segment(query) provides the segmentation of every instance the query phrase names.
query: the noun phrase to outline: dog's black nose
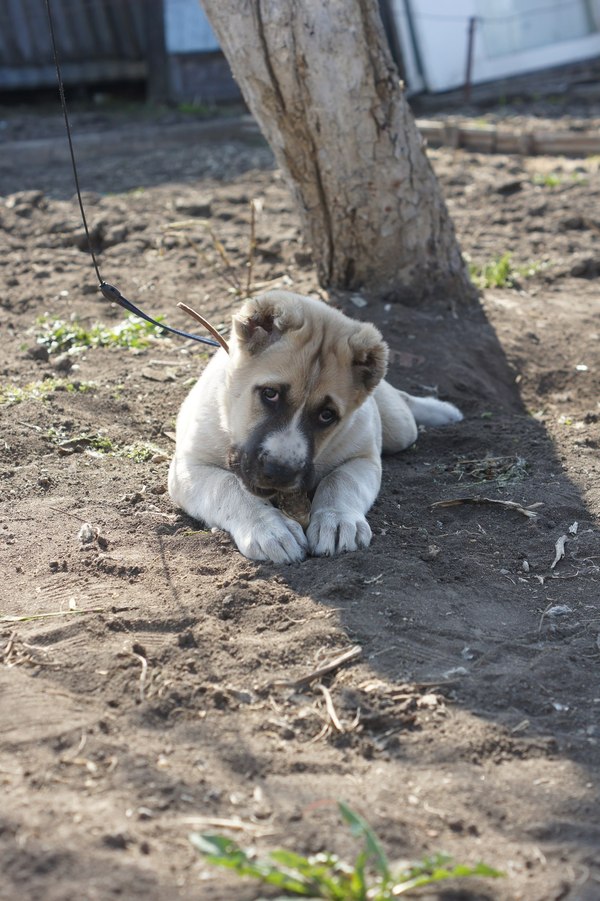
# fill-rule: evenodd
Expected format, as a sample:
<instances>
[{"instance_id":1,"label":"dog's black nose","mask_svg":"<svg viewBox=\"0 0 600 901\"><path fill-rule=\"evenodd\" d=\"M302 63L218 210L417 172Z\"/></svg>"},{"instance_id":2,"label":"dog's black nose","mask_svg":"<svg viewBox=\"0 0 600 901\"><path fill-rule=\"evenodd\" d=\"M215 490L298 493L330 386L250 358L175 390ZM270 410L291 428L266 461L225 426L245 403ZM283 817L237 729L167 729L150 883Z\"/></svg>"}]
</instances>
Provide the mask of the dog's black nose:
<instances>
[{"instance_id":1,"label":"dog's black nose","mask_svg":"<svg viewBox=\"0 0 600 901\"><path fill-rule=\"evenodd\" d=\"M265 456L261 461L261 475L265 482L277 487L286 487L291 485L296 482L300 473L298 469L269 456Z\"/></svg>"}]
</instances>

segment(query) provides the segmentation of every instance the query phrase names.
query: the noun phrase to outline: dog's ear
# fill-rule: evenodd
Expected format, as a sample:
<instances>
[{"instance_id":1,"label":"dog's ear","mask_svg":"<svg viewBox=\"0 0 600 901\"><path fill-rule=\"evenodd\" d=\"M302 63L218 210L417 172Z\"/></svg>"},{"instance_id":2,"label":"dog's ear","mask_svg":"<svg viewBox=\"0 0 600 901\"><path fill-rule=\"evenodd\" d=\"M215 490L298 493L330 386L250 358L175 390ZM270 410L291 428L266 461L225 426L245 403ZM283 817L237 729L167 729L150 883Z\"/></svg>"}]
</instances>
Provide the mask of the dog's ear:
<instances>
[{"instance_id":1,"label":"dog's ear","mask_svg":"<svg viewBox=\"0 0 600 901\"><path fill-rule=\"evenodd\" d=\"M353 369L355 381L366 389L368 393L372 392L386 374L389 352L388 346L384 341L380 332L372 324L364 324L350 337L349 342L353 357Z\"/></svg>"},{"instance_id":2,"label":"dog's ear","mask_svg":"<svg viewBox=\"0 0 600 901\"><path fill-rule=\"evenodd\" d=\"M239 313L233 317L233 327L238 346L253 355L261 352L266 348L279 340L285 331L300 327L302 320L300 312L294 302L294 295L287 292L274 291L246 301Z\"/></svg>"}]
</instances>

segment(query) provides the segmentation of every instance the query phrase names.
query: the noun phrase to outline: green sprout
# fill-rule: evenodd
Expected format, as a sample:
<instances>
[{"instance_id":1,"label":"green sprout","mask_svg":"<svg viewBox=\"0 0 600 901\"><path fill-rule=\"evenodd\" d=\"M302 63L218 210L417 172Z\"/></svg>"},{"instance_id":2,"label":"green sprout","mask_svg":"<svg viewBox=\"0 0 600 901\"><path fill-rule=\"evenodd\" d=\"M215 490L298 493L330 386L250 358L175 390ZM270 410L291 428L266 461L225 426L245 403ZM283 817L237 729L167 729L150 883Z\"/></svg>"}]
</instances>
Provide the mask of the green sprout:
<instances>
[{"instance_id":1,"label":"green sprout","mask_svg":"<svg viewBox=\"0 0 600 901\"><path fill-rule=\"evenodd\" d=\"M553 172L548 173L534 173L533 180L534 184L545 187L554 188L560 186L563 180L560 174Z\"/></svg>"},{"instance_id":2,"label":"green sprout","mask_svg":"<svg viewBox=\"0 0 600 901\"><path fill-rule=\"evenodd\" d=\"M252 877L281 890L286 897L292 895L337 901L387 901L418 888L449 879L475 876L484 877L498 877L504 874L482 863L471 866L453 863L447 855L437 854L413 864L407 864L394 873L378 838L365 819L340 801L338 805L340 814L354 837L362 840L363 846L352 865L340 860L336 854L323 852L307 857L285 850L271 851L267 860L257 860L230 838L220 835L195 833L190 836L191 843L209 862L235 871L238 875Z\"/></svg>"},{"instance_id":3,"label":"green sprout","mask_svg":"<svg viewBox=\"0 0 600 901\"><path fill-rule=\"evenodd\" d=\"M475 284L482 290L492 288L518 288L519 279L526 279L534 276L545 269L551 264L547 261L529 261L523 266L514 266L510 252L506 252L502 256L482 265L477 265L469 260L469 269L470 275Z\"/></svg>"},{"instance_id":4,"label":"green sprout","mask_svg":"<svg viewBox=\"0 0 600 901\"><path fill-rule=\"evenodd\" d=\"M61 429L51 428L47 431L46 436L50 442L66 453L90 451L100 454L125 459L129 459L136 463L144 463L152 461L154 457L167 458L163 451L155 445L138 442L128 445L120 445L107 435L100 433L83 433L70 437Z\"/></svg>"},{"instance_id":5,"label":"green sprout","mask_svg":"<svg viewBox=\"0 0 600 901\"><path fill-rule=\"evenodd\" d=\"M23 386L19 386L11 384L0 386L0 405L10 406L31 400L45 401L48 396L56 391L65 391L69 393L85 393L93 390L96 386L91 382L76 382L58 378L51 378L32 382Z\"/></svg>"},{"instance_id":6,"label":"green sprout","mask_svg":"<svg viewBox=\"0 0 600 901\"><path fill-rule=\"evenodd\" d=\"M37 320L37 324L43 329L37 339L37 343L46 347L49 353L60 353L98 347L118 347L136 350L145 348L155 339L165 335L163 330L131 314L112 328L97 322L88 328L75 319L67 320L56 319L46 315Z\"/></svg>"},{"instance_id":7,"label":"green sprout","mask_svg":"<svg viewBox=\"0 0 600 901\"><path fill-rule=\"evenodd\" d=\"M470 275L479 288L483 289L488 288L514 287L514 273L511 262L511 254L507 251L502 256L480 266L470 263Z\"/></svg>"}]
</instances>

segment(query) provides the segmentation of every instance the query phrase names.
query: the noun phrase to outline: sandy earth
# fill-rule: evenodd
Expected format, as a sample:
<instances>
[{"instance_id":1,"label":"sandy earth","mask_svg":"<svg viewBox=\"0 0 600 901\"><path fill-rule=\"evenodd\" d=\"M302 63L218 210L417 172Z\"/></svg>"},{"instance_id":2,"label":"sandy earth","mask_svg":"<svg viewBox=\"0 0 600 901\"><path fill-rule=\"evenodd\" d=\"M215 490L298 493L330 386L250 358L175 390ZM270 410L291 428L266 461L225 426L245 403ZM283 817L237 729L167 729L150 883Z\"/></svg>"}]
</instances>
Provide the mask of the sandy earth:
<instances>
[{"instance_id":1,"label":"sandy earth","mask_svg":"<svg viewBox=\"0 0 600 901\"><path fill-rule=\"evenodd\" d=\"M600 898L599 740L600 428L600 196L598 160L490 157L443 150L431 152L464 250L478 266L509 251L519 274L516 286L486 290L481 309L456 313L449 301L420 311L395 304L349 311L380 324L392 349L391 382L416 393L436 389L466 411L460 426L423 432L415 448L385 462L382 492L369 517L375 538L369 551L287 567L255 564L241 557L224 534L212 534L173 508L165 491L174 416L208 355L200 346L161 336L143 351L106 347L46 357L37 342L40 315L116 325L123 317L97 295L64 157L22 142L13 115L0 155L0 355L1 601L0 636L0 898L11 899L255 899L261 889L208 867L188 844L188 832L228 820L237 839L262 851L282 845L304 853L327 847L351 858L357 847L338 821L334 800L344 800L369 819L393 860L446 851L469 864L481 859L507 873L505 879L474 881L426 895L448 901L593 901ZM230 282L245 284L251 199L261 201L252 281L315 292L314 273L286 190L257 134L206 141L199 136L168 142L169 124L148 130L147 149L130 151L132 133L123 121L82 158L81 176L103 276L173 325L194 327L174 305L184 299L218 324L226 323L239 301ZM343 731L335 730L316 682L287 686L356 644L361 656L324 678ZM516 503L538 515L490 502L431 507L457 497ZM564 536L564 556L553 566L556 543ZM111 452L98 451L98 437L110 439ZM225 268L217 239L232 265Z\"/></svg>"}]
</instances>

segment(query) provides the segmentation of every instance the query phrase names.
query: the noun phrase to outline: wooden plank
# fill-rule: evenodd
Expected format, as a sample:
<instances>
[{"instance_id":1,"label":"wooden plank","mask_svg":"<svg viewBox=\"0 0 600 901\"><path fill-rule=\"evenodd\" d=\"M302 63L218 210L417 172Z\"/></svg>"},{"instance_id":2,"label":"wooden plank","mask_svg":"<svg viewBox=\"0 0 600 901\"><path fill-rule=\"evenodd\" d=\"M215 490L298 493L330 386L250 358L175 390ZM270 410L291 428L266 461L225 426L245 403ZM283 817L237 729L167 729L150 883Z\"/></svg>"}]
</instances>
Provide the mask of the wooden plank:
<instances>
[{"instance_id":1,"label":"wooden plank","mask_svg":"<svg viewBox=\"0 0 600 901\"><path fill-rule=\"evenodd\" d=\"M600 154L600 134L593 132L564 132L511 130L494 126L486 126L475 128L459 124L441 122L429 120L417 120L417 126L424 139L433 146L444 146L459 147L476 152L493 153L512 153L528 155L562 155L578 157Z\"/></svg>"}]
</instances>

